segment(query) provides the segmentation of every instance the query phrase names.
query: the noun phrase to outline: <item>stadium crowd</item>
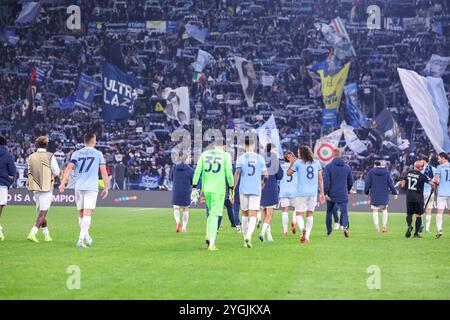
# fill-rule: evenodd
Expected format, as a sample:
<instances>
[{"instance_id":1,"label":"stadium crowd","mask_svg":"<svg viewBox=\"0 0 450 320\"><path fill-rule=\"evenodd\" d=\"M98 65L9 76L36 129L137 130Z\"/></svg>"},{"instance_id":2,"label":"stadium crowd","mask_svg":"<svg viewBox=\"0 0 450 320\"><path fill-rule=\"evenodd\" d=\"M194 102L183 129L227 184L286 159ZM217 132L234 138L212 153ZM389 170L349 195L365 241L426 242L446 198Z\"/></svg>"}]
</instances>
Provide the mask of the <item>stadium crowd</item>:
<instances>
[{"instance_id":1,"label":"stadium crowd","mask_svg":"<svg viewBox=\"0 0 450 320\"><path fill-rule=\"evenodd\" d=\"M274 113L284 148L294 150L300 143L314 144L315 140L337 128L322 127L322 99L309 94L313 84L306 67L327 58L330 48L320 32L313 27L315 22L328 23L337 16L347 21L347 29L355 51L347 81L359 83L359 98L368 119L373 120L385 107L391 111L404 138L410 141L409 149L401 151L397 146L370 139L370 123L354 130L368 148L369 156L359 157L347 149L344 154L353 168L356 181L372 166L374 159L387 160L393 174L399 176L402 170L411 164L415 155L430 154L432 148L404 95L396 69L400 67L421 71L432 54L449 55L450 18L448 1L442 0L395 0L389 1L301 0L293 1L251 0L247 1L221 0L153 0L147 1L81 0L77 1L44 1L37 21L30 27L14 26L22 5L14 1L4 1L0 6L0 31L13 30L15 37L7 37L5 32L0 33L0 134L6 136L17 163L22 164L33 149L34 136L48 135L61 166L65 164L88 130L97 133L100 148L104 154L118 188L168 188L171 143L170 134L178 125L154 107L164 88L188 86L191 100L191 119L203 120L202 128L257 128ZM101 81L102 61L111 60L141 80L144 90L136 102L136 113L129 121L105 123L101 117L102 94L98 93L91 108L63 109L58 100L76 92L79 75L85 73ZM234 54L239 54L253 63L258 79L265 75L275 76L273 84L259 84L256 90L254 109L247 106L233 58ZM408 18L402 22L379 30L368 30L366 9L369 4L379 4L383 18ZM82 32L74 32L66 29L67 14L65 8L71 4L81 5ZM193 80L194 70L192 66L199 48L210 53L214 58L203 71L203 80ZM30 101L30 71L33 65L50 66L50 71L37 85L34 101ZM184 26L187 22L208 29L208 35L204 43L184 36ZM150 30L146 27L129 29L130 22L167 21L165 29ZM450 87L449 72L443 76L447 94Z\"/></svg>"}]
</instances>

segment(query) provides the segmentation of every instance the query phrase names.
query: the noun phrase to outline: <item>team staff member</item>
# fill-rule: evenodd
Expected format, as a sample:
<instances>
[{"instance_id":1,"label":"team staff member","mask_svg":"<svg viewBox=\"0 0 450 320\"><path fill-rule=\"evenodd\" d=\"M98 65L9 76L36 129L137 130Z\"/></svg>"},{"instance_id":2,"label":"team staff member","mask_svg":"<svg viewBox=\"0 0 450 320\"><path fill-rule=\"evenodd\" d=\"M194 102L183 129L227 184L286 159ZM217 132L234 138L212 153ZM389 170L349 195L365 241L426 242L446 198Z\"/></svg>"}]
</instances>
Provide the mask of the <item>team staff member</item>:
<instances>
[{"instance_id":1,"label":"team staff member","mask_svg":"<svg viewBox=\"0 0 450 320\"><path fill-rule=\"evenodd\" d=\"M371 209L373 210L373 219L376 231L376 232L380 232L378 215L378 210L382 209L382 232L387 232L388 213L389 191L397 198L398 192L395 187L392 179L386 168L381 166L381 161L374 161L374 167L369 172L365 182L365 188L364 193L368 196L370 196Z\"/></svg>"},{"instance_id":2,"label":"team staff member","mask_svg":"<svg viewBox=\"0 0 450 320\"><path fill-rule=\"evenodd\" d=\"M35 242L39 242L36 237L37 232L41 227L46 241L47 242L53 241L50 236L47 224L47 214L52 201L53 191L55 177L59 176L60 170L58 163L53 153L47 151L49 141L45 136L41 136L36 139L35 143L37 150L29 156L27 161L28 167L28 190L33 191L34 196L38 213L37 219L28 236L28 240Z\"/></svg>"},{"instance_id":3,"label":"team staff member","mask_svg":"<svg viewBox=\"0 0 450 320\"><path fill-rule=\"evenodd\" d=\"M344 236L349 237L348 200L348 195L354 183L354 180L352 175L352 171L349 165L342 159L340 150L336 149L333 152L334 158L331 163L326 166L324 172L324 191L327 198L327 212L326 217L327 235L331 235L332 231L332 221L333 211L336 206L340 209L341 215L341 224L344 230Z\"/></svg>"}]
</instances>

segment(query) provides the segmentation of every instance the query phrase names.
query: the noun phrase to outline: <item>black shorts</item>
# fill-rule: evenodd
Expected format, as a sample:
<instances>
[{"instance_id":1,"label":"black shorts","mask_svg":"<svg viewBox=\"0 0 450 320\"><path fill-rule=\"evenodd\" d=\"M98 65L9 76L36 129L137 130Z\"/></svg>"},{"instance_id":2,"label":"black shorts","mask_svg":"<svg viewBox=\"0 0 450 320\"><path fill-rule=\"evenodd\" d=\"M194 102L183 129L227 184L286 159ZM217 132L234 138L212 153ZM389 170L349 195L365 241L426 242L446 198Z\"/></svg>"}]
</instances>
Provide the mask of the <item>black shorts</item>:
<instances>
[{"instance_id":1,"label":"black shorts","mask_svg":"<svg viewBox=\"0 0 450 320\"><path fill-rule=\"evenodd\" d=\"M416 214L421 215L423 214L424 210L424 203L422 202L407 202L407 214L410 215Z\"/></svg>"}]
</instances>

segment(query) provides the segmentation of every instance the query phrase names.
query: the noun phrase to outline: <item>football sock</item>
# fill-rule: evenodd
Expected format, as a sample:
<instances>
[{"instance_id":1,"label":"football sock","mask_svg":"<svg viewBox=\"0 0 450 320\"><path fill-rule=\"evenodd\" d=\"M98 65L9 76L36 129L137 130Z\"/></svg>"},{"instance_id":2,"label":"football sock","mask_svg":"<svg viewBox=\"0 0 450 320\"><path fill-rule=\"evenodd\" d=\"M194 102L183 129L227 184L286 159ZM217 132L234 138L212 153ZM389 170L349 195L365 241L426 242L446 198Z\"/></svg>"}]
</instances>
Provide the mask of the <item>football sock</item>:
<instances>
[{"instance_id":1,"label":"football sock","mask_svg":"<svg viewBox=\"0 0 450 320\"><path fill-rule=\"evenodd\" d=\"M306 218L306 231L305 238L309 240L309 239L313 224L313 216L310 216Z\"/></svg>"},{"instance_id":2,"label":"football sock","mask_svg":"<svg viewBox=\"0 0 450 320\"><path fill-rule=\"evenodd\" d=\"M373 221L376 227L378 228L379 224L378 211L373 211Z\"/></svg>"},{"instance_id":3,"label":"football sock","mask_svg":"<svg viewBox=\"0 0 450 320\"><path fill-rule=\"evenodd\" d=\"M215 239L217 234L218 224L218 216L209 215L208 220L207 218L208 231L210 246L214 246L215 244Z\"/></svg>"},{"instance_id":4,"label":"football sock","mask_svg":"<svg viewBox=\"0 0 450 320\"><path fill-rule=\"evenodd\" d=\"M408 214L407 213L406 220L408 226L409 228L412 224L412 215Z\"/></svg>"},{"instance_id":5,"label":"football sock","mask_svg":"<svg viewBox=\"0 0 450 320\"><path fill-rule=\"evenodd\" d=\"M264 235L267 231L269 226L269 224L265 223L263 223L263 225L261 233L262 234Z\"/></svg>"},{"instance_id":6,"label":"football sock","mask_svg":"<svg viewBox=\"0 0 450 320\"><path fill-rule=\"evenodd\" d=\"M180 211L178 208L173 210L175 211L173 212L175 220L176 220L176 222L177 226L180 222Z\"/></svg>"},{"instance_id":7,"label":"football sock","mask_svg":"<svg viewBox=\"0 0 450 320\"><path fill-rule=\"evenodd\" d=\"M3 229L2 225L0 223L0 231L4 230Z\"/></svg>"},{"instance_id":8,"label":"football sock","mask_svg":"<svg viewBox=\"0 0 450 320\"><path fill-rule=\"evenodd\" d=\"M426 231L429 231L430 230L431 220L431 214L426 214Z\"/></svg>"},{"instance_id":9,"label":"football sock","mask_svg":"<svg viewBox=\"0 0 450 320\"><path fill-rule=\"evenodd\" d=\"M292 220L294 223L295 225L297 223L296 212L294 211L292 216Z\"/></svg>"},{"instance_id":10,"label":"football sock","mask_svg":"<svg viewBox=\"0 0 450 320\"><path fill-rule=\"evenodd\" d=\"M83 241L88 233L91 223L91 216L84 216L81 225L81 227L79 239L81 241Z\"/></svg>"},{"instance_id":11,"label":"football sock","mask_svg":"<svg viewBox=\"0 0 450 320\"><path fill-rule=\"evenodd\" d=\"M189 214L188 210L185 210L183 216L183 224L182 228L185 229L186 229L188 222L189 218Z\"/></svg>"},{"instance_id":12,"label":"football sock","mask_svg":"<svg viewBox=\"0 0 450 320\"><path fill-rule=\"evenodd\" d=\"M261 214L262 216L261 211L258 211L257 214L257 221L260 221L261 219Z\"/></svg>"},{"instance_id":13,"label":"football sock","mask_svg":"<svg viewBox=\"0 0 450 320\"><path fill-rule=\"evenodd\" d=\"M249 219L248 228L246 236L246 240L247 239L251 240L251 235L252 237L253 232L255 229L257 221L256 222L257 218L255 217L250 217Z\"/></svg>"},{"instance_id":14,"label":"football sock","mask_svg":"<svg viewBox=\"0 0 450 320\"><path fill-rule=\"evenodd\" d=\"M284 211L282 213L282 217L283 233L288 232L288 227L289 219L288 212Z\"/></svg>"},{"instance_id":15,"label":"football sock","mask_svg":"<svg viewBox=\"0 0 450 320\"><path fill-rule=\"evenodd\" d=\"M49 236L49 231L48 227L44 227L43 229L42 227L42 231L45 237Z\"/></svg>"},{"instance_id":16,"label":"football sock","mask_svg":"<svg viewBox=\"0 0 450 320\"><path fill-rule=\"evenodd\" d=\"M418 216L416 217L415 228L415 234L418 234L422 224L422 220L420 216Z\"/></svg>"},{"instance_id":17,"label":"football sock","mask_svg":"<svg viewBox=\"0 0 450 320\"><path fill-rule=\"evenodd\" d=\"M80 228L81 228L81 224L83 219L83 217L78 217L78 220Z\"/></svg>"},{"instance_id":18,"label":"football sock","mask_svg":"<svg viewBox=\"0 0 450 320\"><path fill-rule=\"evenodd\" d=\"M38 227L34 226L33 226L31 230L32 235L33 234L37 234L38 230Z\"/></svg>"},{"instance_id":19,"label":"football sock","mask_svg":"<svg viewBox=\"0 0 450 320\"><path fill-rule=\"evenodd\" d=\"M303 216L299 215L296 216L298 227L299 225L300 230L303 230L304 228L304 221Z\"/></svg>"},{"instance_id":20,"label":"football sock","mask_svg":"<svg viewBox=\"0 0 450 320\"><path fill-rule=\"evenodd\" d=\"M436 224L438 232L441 231L442 231L443 219L443 214L439 213L437 214L436 215Z\"/></svg>"},{"instance_id":21,"label":"football sock","mask_svg":"<svg viewBox=\"0 0 450 320\"><path fill-rule=\"evenodd\" d=\"M248 231L248 218L249 220L248 216L242 216L242 232L245 239Z\"/></svg>"},{"instance_id":22,"label":"football sock","mask_svg":"<svg viewBox=\"0 0 450 320\"><path fill-rule=\"evenodd\" d=\"M271 231L271 227L272 226L268 225L267 232L268 237L271 238L272 236Z\"/></svg>"},{"instance_id":23,"label":"football sock","mask_svg":"<svg viewBox=\"0 0 450 320\"><path fill-rule=\"evenodd\" d=\"M388 213L387 209L383 209L385 210L382 210L382 221L383 227L386 227L388 222Z\"/></svg>"}]
</instances>

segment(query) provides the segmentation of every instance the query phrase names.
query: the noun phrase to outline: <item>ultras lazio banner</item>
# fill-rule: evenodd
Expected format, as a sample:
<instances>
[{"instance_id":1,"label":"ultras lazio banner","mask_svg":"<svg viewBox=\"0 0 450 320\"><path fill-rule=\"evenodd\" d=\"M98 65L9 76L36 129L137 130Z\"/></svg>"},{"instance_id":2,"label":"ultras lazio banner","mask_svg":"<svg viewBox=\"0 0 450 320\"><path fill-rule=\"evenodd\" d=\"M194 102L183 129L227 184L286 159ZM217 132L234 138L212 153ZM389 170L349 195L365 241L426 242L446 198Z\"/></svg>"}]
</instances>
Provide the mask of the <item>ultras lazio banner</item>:
<instances>
[{"instance_id":1,"label":"ultras lazio banner","mask_svg":"<svg viewBox=\"0 0 450 320\"><path fill-rule=\"evenodd\" d=\"M113 120L120 121L126 121L134 114L134 103L138 96L142 91L140 88L140 81L133 76L129 75L122 71L116 66L110 63L106 62L103 67L103 103L102 116L105 121L109 121Z\"/></svg>"}]
</instances>

